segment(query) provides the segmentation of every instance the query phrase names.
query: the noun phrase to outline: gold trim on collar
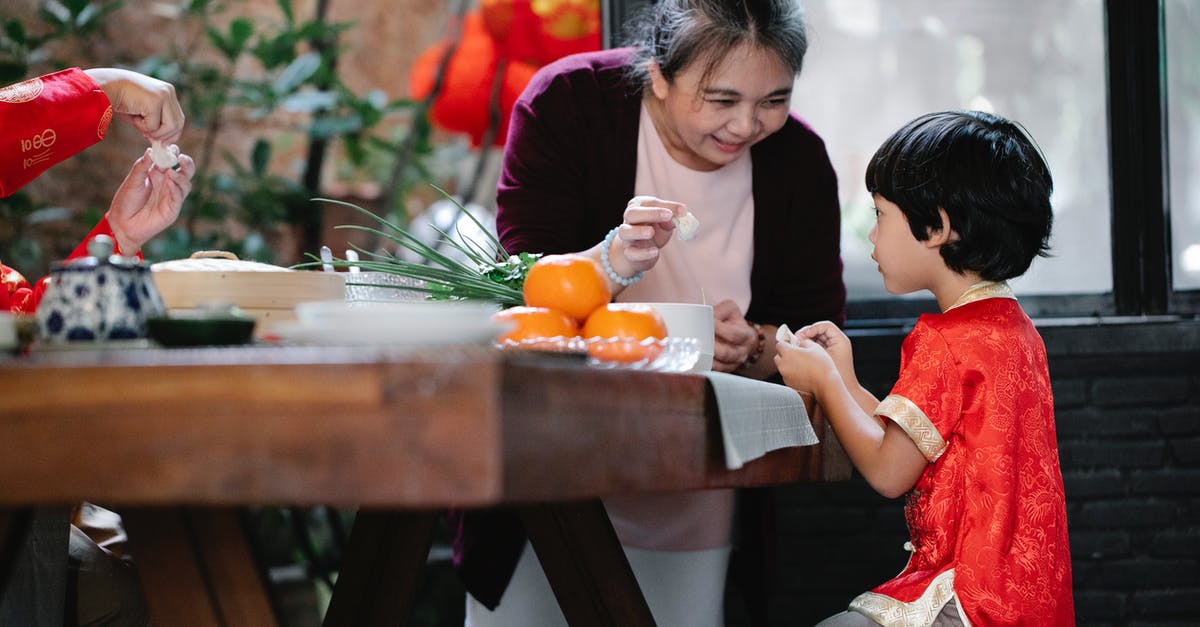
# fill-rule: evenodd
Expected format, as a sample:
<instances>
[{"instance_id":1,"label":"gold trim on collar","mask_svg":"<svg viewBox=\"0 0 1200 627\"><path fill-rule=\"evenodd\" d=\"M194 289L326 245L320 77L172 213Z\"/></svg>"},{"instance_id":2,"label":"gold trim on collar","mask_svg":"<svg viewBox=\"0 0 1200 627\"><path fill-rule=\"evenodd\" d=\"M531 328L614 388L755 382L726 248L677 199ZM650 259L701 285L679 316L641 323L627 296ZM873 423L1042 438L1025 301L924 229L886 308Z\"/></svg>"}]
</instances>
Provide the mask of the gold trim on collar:
<instances>
[{"instance_id":1,"label":"gold trim on collar","mask_svg":"<svg viewBox=\"0 0 1200 627\"><path fill-rule=\"evenodd\" d=\"M948 602L956 597L953 587L954 570L950 569L935 577L919 598L907 603L879 593L867 592L860 595L851 602L849 609L864 615L884 626L907 627L929 627L937 617Z\"/></svg>"},{"instance_id":2,"label":"gold trim on collar","mask_svg":"<svg viewBox=\"0 0 1200 627\"><path fill-rule=\"evenodd\" d=\"M992 298L1005 298L1016 299L1015 293L1005 281L998 282L984 281L973 285L966 290L946 311L948 311L957 307L981 300Z\"/></svg>"},{"instance_id":3,"label":"gold trim on collar","mask_svg":"<svg viewBox=\"0 0 1200 627\"><path fill-rule=\"evenodd\" d=\"M946 442L927 415L912 401L900 395L888 395L877 407L872 414L876 416L889 418L904 430L916 445L925 458L931 463L935 461L942 455L946 448Z\"/></svg>"}]
</instances>

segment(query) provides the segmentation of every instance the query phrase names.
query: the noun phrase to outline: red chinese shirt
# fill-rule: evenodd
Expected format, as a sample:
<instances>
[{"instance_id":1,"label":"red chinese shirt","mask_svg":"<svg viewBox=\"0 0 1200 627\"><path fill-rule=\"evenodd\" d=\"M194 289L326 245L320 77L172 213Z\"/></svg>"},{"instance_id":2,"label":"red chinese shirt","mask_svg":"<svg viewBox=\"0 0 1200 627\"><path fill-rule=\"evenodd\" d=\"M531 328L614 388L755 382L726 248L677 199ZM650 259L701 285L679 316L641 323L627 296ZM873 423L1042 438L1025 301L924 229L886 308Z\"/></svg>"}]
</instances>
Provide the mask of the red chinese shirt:
<instances>
[{"instance_id":1,"label":"red chinese shirt","mask_svg":"<svg viewBox=\"0 0 1200 627\"><path fill-rule=\"evenodd\" d=\"M104 138L113 114L108 98L97 84L85 73L76 67L0 88L0 197L10 195L51 167ZM44 289L45 279L32 286L15 270L0 264L0 311L30 314L34 311ZM101 221L68 258L74 258L86 255L86 243L99 234L114 235L106 219Z\"/></svg>"},{"instance_id":2,"label":"red chinese shirt","mask_svg":"<svg viewBox=\"0 0 1200 627\"><path fill-rule=\"evenodd\" d=\"M854 599L850 607L884 625L929 626L947 602L953 598L970 625L1074 625L1074 610L1064 491L1057 448L1051 388L1044 343L1005 283L984 283L973 287L952 307L940 314L923 315L903 344L899 381L874 412L902 427L930 462L907 498L905 511L910 533L910 561L899 576Z\"/></svg>"},{"instance_id":3,"label":"red chinese shirt","mask_svg":"<svg viewBox=\"0 0 1200 627\"><path fill-rule=\"evenodd\" d=\"M10 195L49 168L104 138L113 115L109 100L99 86L85 73L76 67L0 88L0 197Z\"/></svg>"}]
</instances>

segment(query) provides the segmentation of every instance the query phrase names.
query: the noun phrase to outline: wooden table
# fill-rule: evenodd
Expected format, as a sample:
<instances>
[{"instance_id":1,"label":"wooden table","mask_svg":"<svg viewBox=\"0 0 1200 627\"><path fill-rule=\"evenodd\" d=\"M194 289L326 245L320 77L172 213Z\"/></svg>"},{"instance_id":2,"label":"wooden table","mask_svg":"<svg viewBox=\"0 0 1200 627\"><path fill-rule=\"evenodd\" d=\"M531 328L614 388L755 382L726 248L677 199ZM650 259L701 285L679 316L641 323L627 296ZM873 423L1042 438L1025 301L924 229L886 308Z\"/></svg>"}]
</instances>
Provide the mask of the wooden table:
<instances>
[{"instance_id":1,"label":"wooden table","mask_svg":"<svg viewBox=\"0 0 1200 627\"><path fill-rule=\"evenodd\" d=\"M115 507L123 515L151 610L158 624L269 625L277 622L234 511L250 504L360 507L326 625L400 624L406 618L439 510L517 504L536 552L571 625L654 624L598 498L606 495L659 490L757 486L848 479L851 467L818 412L813 424L823 444L775 451L735 472L725 468L714 395L703 376L591 368L567 357L503 354L485 347L418 351L354 348L252 347L244 348L168 350L159 349L46 352L0 364L0 504L0 531L12 526L30 506L92 501Z\"/></svg>"}]
</instances>

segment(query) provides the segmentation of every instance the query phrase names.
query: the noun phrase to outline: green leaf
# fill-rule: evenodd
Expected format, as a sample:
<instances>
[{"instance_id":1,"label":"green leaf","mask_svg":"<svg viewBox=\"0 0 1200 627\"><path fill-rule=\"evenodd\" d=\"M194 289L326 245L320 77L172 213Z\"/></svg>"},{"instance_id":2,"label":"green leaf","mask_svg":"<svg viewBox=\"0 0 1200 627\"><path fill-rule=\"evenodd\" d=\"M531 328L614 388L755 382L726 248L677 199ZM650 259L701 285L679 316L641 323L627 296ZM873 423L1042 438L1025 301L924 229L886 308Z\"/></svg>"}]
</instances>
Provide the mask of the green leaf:
<instances>
[{"instance_id":1,"label":"green leaf","mask_svg":"<svg viewBox=\"0 0 1200 627\"><path fill-rule=\"evenodd\" d=\"M294 13L291 0L277 0L277 3L281 11L284 15L286 22L290 28L294 24Z\"/></svg>"},{"instance_id":2,"label":"green leaf","mask_svg":"<svg viewBox=\"0 0 1200 627\"><path fill-rule=\"evenodd\" d=\"M91 26L96 19L99 13L96 4L88 3L76 14L73 20L75 29L79 31L85 31Z\"/></svg>"},{"instance_id":3,"label":"green leaf","mask_svg":"<svg viewBox=\"0 0 1200 627\"><path fill-rule=\"evenodd\" d=\"M265 140L260 138L254 144L251 155L252 171L256 176L261 177L266 174L272 151L270 143Z\"/></svg>"},{"instance_id":4,"label":"green leaf","mask_svg":"<svg viewBox=\"0 0 1200 627\"><path fill-rule=\"evenodd\" d=\"M239 54L245 49L247 43L253 35L254 31L254 24L249 18L237 18L232 21L230 25L230 39Z\"/></svg>"},{"instance_id":5,"label":"green leaf","mask_svg":"<svg viewBox=\"0 0 1200 627\"><path fill-rule=\"evenodd\" d=\"M5 21L5 32L7 37L19 46L25 46L27 39L27 35L25 27L20 21L14 20Z\"/></svg>"},{"instance_id":6,"label":"green leaf","mask_svg":"<svg viewBox=\"0 0 1200 627\"><path fill-rule=\"evenodd\" d=\"M308 52L294 59L280 74L276 79L272 88L275 94L284 95L293 91L307 80L320 68L321 62L320 54L314 52Z\"/></svg>"}]
</instances>

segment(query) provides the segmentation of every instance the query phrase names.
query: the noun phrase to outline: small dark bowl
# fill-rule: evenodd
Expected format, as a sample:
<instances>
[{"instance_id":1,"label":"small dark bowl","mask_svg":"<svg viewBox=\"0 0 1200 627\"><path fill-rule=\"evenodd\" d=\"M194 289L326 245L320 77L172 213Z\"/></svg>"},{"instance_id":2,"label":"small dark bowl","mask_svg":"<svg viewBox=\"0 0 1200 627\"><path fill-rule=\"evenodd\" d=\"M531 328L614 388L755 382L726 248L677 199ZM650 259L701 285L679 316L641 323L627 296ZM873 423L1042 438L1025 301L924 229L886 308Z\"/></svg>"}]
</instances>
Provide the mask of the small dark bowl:
<instances>
[{"instance_id":1,"label":"small dark bowl","mask_svg":"<svg viewBox=\"0 0 1200 627\"><path fill-rule=\"evenodd\" d=\"M147 336L163 346L172 347L216 346L245 344L251 342L256 320L249 317L189 318L154 317L147 319Z\"/></svg>"}]
</instances>

